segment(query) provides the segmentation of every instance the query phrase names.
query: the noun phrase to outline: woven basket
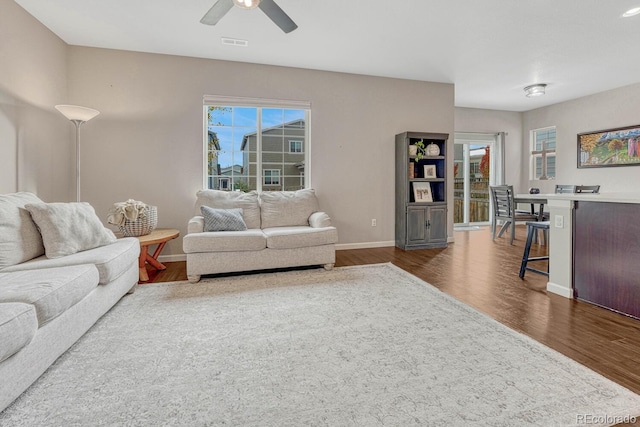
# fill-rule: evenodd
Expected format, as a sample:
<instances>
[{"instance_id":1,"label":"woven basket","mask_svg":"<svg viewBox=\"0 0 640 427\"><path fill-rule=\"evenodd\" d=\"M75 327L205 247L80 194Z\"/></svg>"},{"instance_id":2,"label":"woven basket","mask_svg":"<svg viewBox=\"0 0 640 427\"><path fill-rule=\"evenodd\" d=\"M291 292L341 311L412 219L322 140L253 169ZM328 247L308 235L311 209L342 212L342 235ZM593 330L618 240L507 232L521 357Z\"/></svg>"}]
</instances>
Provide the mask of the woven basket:
<instances>
[{"instance_id":1,"label":"woven basket","mask_svg":"<svg viewBox=\"0 0 640 427\"><path fill-rule=\"evenodd\" d=\"M122 234L127 237L136 237L146 235L152 232L157 226L158 217L157 214L157 206L147 206L143 217L136 220L125 220L125 226L117 226Z\"/></svg>"}]
</instances>

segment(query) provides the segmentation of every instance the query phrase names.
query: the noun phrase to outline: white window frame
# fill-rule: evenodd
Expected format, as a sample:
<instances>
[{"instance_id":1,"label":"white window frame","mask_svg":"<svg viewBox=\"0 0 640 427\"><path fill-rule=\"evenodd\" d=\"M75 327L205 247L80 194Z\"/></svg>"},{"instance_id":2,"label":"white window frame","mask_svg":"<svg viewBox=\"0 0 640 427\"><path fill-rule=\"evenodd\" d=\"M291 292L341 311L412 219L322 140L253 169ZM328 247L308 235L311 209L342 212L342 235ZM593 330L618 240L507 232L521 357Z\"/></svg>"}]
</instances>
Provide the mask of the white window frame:
<instances>
[{"instance_id":1,"label":"white window frame","mask_svg":"<svg viewBox=\"0 0 640 427\"><path fill-rule=\"evenodd\" d=\"M536 149L537 132L544 132L552 129L556 131L556 137L555 144L557 148L557 131L555 126L550 126L544 128L534 129L530 131L530 180L555 180L555 176L549 178L547 175L547 159L551 157L556 157L556 148L551 149L547 148L543 140L541 149ZM541 176L537 176L536 160L540 158L542 167ZM556 162L555 174L557 177L557 160Z\"/></svg>"},{"instance_id":2,"label":"white window frame","mask_svg":"<svg viewBox=\"0 0 640 427\"><path fill-rule=\"evenodd\" d=\"M263 180L263 186L266 186L281 185L281 173L280 169L264 169L263 172L264 172L262 182ZM268 174L271 181L272 182L268 183L267 182L267 176ZM273 182L274 178L276 178L277 176L277 182Z\"/></svg>"},{"instance_id":3,"label":"white window frame","mask_svg":"<svg viewBox=\"0 0 640 427\"><path fill-rule=\"evenodd\" d=\"M311 177L312 177L310 149L311 137L311 103L307 101L283 100L260 98L255 98L235 97L216 95L203 95L203 142L203 156L202 160L203 170L203 188L208 188L208 166L207 162L208 154L208 134L207 107L212 106L246 107L258 109L258 114L257 121L258 125L257 136L257 152L262 153L262 133L260 128L262 108L276 108L300 110L305 110L305 129L304 140L302 146L302 154L304 154L304 188L311 188ZM263 179L260 179L260 173L256 178L257 190L261 192L264 179L264 174L262 174ZM257 162L256 171L262 171L262 157L260 154L257 158ZM282 175L278 178L282 183Z\"/></svg>"},{"instance_id":4,"label":"white window frame","mask_svg":"<svg viewBox=\"0 0 640 427\"><path fill-rule=\"evenodd\" d=\"M230 187L229 183L230 185L231 179L228 177L221 177L219 178L218 179L218 188L221 190L228 190ZM222 184L225 183L224 185Z\"/></svg>"},{"instance_id":5,"label":"white window frame","mask_svg":"<svg viewBox=\"0 0 640 427\"><path fill-rule=\"evenodd\" d=\"M303 141L299 140L289 140L289 153L303 153L304 145ZM299 150L297 150L297 149L299 145ZM295 147L293 146L295 143Z\"/></svg>"}]
</instances>

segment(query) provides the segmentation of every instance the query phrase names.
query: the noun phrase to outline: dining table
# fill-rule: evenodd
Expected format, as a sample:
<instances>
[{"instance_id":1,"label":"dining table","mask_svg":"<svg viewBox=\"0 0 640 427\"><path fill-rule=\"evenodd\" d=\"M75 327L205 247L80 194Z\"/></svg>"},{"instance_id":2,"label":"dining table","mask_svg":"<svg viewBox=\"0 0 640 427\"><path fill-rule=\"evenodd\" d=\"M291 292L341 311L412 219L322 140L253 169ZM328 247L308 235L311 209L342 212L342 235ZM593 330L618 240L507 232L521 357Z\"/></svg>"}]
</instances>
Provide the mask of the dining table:
<instances>
[{"instance_id":1,"label":"dining table","mask_svg":"<svg viewBox=\"0 0 640 427\"><path fill-rule=\"evenodd\" d=\"M516 194L514 197L514 201L516 204L529 204L531 214L536 214L535 205L539 205L538 212L537 210L538 221L544 221L544 206L549 202L545 194L534 194L526 193L524 194Z\"/></svg>"}]
</instances>

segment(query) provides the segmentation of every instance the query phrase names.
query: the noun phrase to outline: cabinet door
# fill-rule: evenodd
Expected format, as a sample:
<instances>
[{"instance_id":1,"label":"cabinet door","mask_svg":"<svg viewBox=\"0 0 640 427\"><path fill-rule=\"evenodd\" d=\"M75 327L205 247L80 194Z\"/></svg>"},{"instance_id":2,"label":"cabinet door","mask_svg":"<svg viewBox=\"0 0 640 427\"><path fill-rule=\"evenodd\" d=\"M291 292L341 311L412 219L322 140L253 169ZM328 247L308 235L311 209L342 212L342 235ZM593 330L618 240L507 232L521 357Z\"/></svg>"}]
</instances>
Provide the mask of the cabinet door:
<instances>
[{"instance_id":1,"label":"cabinet door","mask_svg":"<svg viewBox=\"0 0 640 427\"><path fill-rule=\"evenodd\" d=\"M407 245L417 245L426 243L428 239L427 226L427 216L428 208L424 207L416 207L410 206L407 211Z\"/></svg>"},{"instance_id":2,"label":"cabinet door","mask_svg":"<svg viewBox=\"0 0 640 427\"><path fill-rule=\"evenodd\" d=\"M428 240L430 243L439 242L447 242L447 210L446 206L435 206L429 208L428 219L429 228L428 226L429 235Z\"/></svg>"}]
</instances>

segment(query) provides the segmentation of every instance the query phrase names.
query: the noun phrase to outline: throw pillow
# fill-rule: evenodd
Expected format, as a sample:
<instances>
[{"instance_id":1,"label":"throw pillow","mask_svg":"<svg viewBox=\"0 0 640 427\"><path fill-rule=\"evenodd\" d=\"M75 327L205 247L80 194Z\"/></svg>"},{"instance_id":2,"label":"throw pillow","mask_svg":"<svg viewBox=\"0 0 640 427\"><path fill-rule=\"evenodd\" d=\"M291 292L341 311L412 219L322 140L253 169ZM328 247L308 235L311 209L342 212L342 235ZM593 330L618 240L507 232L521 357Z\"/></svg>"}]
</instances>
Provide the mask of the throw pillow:
<instances>
[{"instance_id":1,"label":"throw pillow","mask_svg":"<svg viewBox=\"0 0 640 427\"><path fill-rule=\"evenodd\" d=\"M204 218L205 228L204 226L204 231L208 232L213 231L243 231L247 229L246 223L244 222L242 214L242 209L238 208L228 209L221 209L211 208L207 206L201 206L201 211Z\"/></svg>"},{"instance_id":2,"label":"throw pillow","mask_svg":"<svg viewBox=\"0 0 640 427\"><path fill-rule=\"evenodd\" d=\"M0 195L0 269L21 263L39 256L43 255L45 252L41 236L28 211L24 209L25 205L31 203L44 203L35 194L26 192L20 192L18 193Z\"/></svg>"},{"instance_id":3,"label":"throw pillow","mask_svg":"<svg viewBox=\"0 0 640 427\"><path fill-rule=\"evenodd\" d=\"M113 243L117 240L112 231L104 227L91 205L85 202L77 203L49 203L27 204L25 207L40 230L45 248L45 255L49 258L58 258Z\"/></svg>"},{"instance_id":4,"label":"throw pillow","mask_svg":"<svg viewBox=\"0 0 640 427\"><path fill-rule=\"evenodd\" d=\"M304 226L309 225L309 216L320 209L313 189L304 189L295 191L268 191L260 193L262 228L278 227L283 226Z\"/></svg>"},{"instance_id":5,"label":"throw pillow","mask_svg":"<svg viewBox=\"0 0 640 427\"><path fill-rule=\"evenodd\" d=\"M197 192L197 197L194 215L201 215L201 206L206 206L218 209L229 209L238 208L242 209L242 216L248 228L253 229L260 228L261 223L260 214L260 209L257 191L251 191L247 193L239 191L203 190Z\"/></svg>"}]
</instances>

